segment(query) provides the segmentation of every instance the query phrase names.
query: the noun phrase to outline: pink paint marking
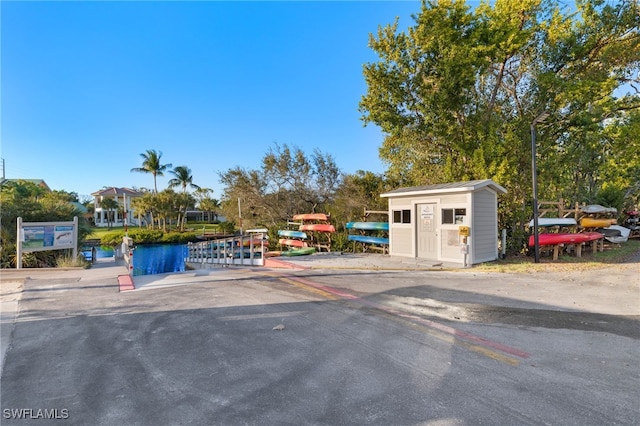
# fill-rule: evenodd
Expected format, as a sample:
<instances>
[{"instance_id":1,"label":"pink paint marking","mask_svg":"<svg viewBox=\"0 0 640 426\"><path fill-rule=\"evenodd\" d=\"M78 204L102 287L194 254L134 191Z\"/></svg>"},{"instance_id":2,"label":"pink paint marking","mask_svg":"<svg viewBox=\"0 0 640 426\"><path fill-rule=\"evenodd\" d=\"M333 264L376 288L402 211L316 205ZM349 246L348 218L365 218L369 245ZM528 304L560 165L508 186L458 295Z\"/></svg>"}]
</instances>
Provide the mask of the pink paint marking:
<instances>
[{"instance_id":1,"label":"pink paint marking","mask_svg":"<svg viewBox=\"0 0 640 426\"><path fill-rule=\"evenodd\" d=\"M525 359L529 358L530 354L524 351L496 342L487 339L437 322L390 308L382 304L368 300L362 298L353 294L327 286L315 283L306 279L286 274L286 278L296 281L314 288L319 289L348 300L356 301L361 304L367 306L404 318L413 320L429 327L456 337L482 345L515 356Z\"/></svg>"}]
</instances>

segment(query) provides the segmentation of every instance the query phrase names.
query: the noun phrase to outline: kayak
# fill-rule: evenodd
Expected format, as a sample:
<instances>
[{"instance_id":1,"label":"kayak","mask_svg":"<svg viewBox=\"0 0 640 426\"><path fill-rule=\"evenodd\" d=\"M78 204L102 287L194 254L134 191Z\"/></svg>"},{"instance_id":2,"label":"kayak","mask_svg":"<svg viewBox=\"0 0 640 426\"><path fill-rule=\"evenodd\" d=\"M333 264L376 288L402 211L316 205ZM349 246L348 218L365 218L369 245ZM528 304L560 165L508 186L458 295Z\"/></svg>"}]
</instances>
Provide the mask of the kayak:
<instances>
[{"instance_id":1,"label":"kayak","mask_svg":"<svg viewBox=\"0 0 640 426\"><path fill-rule=\"evenodd\" d=\"M311 254L315 252L315 248L313 247L306 247L304 248L294 249L281 252L281 256L296 256L307 255Z\"/></svg>"},{"instance_id":2,"label":"kayak","mask_svg":"<svg viewBox=\"0 0 640 426\"><path fill-rule=\"evenodd\" d=\"M388 238L368 236L358 235L348 235L348 240L358 242L372 244L388 245L389 244L389 240Z\"/></svg>"},{"instance_id":3,"label":"kayak","mask_svg":"<svg viewBox=\"0 0 640 426\"><path fill-rule=\"evenodd\" d=\"M303 232L299 231L289 230L278 230L278 235L283 237L294 238L307 239L307 234Z\"/></svg>"},{"instance_id":4,"label":"kayak","mask_svg":"<svg viewBox=\"0 0 640 426\"><path fill-rule=\"evenodd\" d=\"M346 225L346 229L370 230L376 230L389 231L389 222L348 222Z\"/></svg>"},{"instance_id":5,"label":"kayak","mask_svg":"<svg viewBox=\"0 0 640 426\"><path fill-rule=\"evenodd\" d=\"M607 228L604 228L603 231L605 231L605 239L611 242L616 243L623 243L627 241L631 231L631 229L621 226L616 225L612 225ZM616 230L619 235L613 235ZM607 231L610 232L610 235L607 235Z\"/></svg>"},{"instance_id":6,"label":"kayak","mask_svg":"<svg viewBox=\"0 0 640 426\"><path fill-rule=\"evenodd\" d=\"M305 231L324 232L331 233L335 232L335 228L333 225L329 224L302 224L304 225L300 225L299 230L301 231Z\"/></svg>"},{"instance_id":7,"label":"kayak","mask_svg":"<svg viewBox=\"0 0 640 426\"><path fill-rule=\"evenodd\" d=\"M580 226L587 228L604 228L617 223L617 220L608 218L601 219L585 217L580 220Z\"/></svg>"},{"instance_id":8,"label":"kayak","mask_svg":"<svg viewBox=\"0 0 640 426\"><path fill-rule=\"evenodd\" d=\"M291 247L297 247L301 248L303 247L307 247L307 243L305 241L294 239L279 239L278 244L283 245Z\"/></svg>"},{"instance_id":9,"label":"kayak","mask_svg":"<svg viewBox=\"0 0 640 426\"><path fill-rule=\"evenodd\" d=\"M538 227L569 226L573 226L577 225L577 221L573 218L548 218L544 217L538 219ZM534 222L532 219L529 223L529 227L534 227Z\"/></svg>"},{"instance_id":10,"label":"kayak","mask_svg":"<svg viewBox=\"0 0 640 426\"><path fill-rule=\"evenodd\" d=\"M293 220L295 221L299 220L304 221L308 220L311 221L311 220L316 221L327 221L328 219L326 214L322 213L312 213L310 214L299 214L293 215Z\"/></svg>"},{"instance_id":11,"label":"kayak","mask_svg":"<svg viewBox=\"0 0 640 426\"><path fill-rule=\"evenodd\" d=\"M594 204L596 205L588 205L580 207L580 211L587 214L609 213L617 213L617 209L615 208L603 207L605 206Z\"/></svg>"},{"instance_id":12,"label":"kayak","mask_svg":"<svg viewBox=\"0 0 640 426\"><path fill-rule=\"evenodd\" d=\"M566 243L570 244L581 243L596 240L603 238L603 234L596 232L587 232L583 233L543 233L539 234L539 246L561 244ZM535 244L533 234L529 238L529 246L534 246Z\"/></svg>"}]
</instances>

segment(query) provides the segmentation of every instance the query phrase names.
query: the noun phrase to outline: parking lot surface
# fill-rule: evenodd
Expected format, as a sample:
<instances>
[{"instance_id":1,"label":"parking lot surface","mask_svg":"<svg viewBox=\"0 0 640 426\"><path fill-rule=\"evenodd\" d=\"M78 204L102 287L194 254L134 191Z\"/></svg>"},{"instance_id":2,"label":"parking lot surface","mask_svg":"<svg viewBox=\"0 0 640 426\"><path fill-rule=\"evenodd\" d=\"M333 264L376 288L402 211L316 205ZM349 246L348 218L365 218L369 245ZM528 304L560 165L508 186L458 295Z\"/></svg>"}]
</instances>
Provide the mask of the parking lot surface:
<instances>
[{"instance_id":1,"label":"parking lot surface","mask_svg":"<svg viewBox=\"0 0 640 426\"><path fill-rule=\"evenodd\" d=\"M527 274L482 273L472 269L437 269L443 265L402 264L383 256L324 257L291 261L291 268L224 268L135 278L136 290L119 293L116 276L126 272L120 265L103 263L87 270L3 272L2 337L4 342L1 387L2 424L153 425L163 424L358 425L593 424L640 424L640 269L636 261L595 271Z\"/></svg>"}]
</instances>

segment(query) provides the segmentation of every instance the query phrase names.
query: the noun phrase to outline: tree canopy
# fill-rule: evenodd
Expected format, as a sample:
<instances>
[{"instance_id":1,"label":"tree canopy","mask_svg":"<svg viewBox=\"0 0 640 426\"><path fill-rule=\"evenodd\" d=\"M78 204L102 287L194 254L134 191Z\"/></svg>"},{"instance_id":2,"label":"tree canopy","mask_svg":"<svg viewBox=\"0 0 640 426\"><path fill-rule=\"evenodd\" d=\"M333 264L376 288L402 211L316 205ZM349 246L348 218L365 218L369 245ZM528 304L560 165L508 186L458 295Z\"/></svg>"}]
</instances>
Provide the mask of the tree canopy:
<instances>
[{"instance_id":1,"label":"tree canopy","mask_svg":"<svg viewBox=\"0 0 640 426\"><path fill-rule=\"evenodd\" d=\"M538 126L538 175L543 199L592 202L602 187L617 186L621 192L638 186L639 174L637 111L640 107L640 42L638 1L609 3L599 0L577 0L575 10L563 10L556 0L484 1L473 10L462 0L423 1L414 25L405 32L399 31L397 22L379 28L369 44L380 60L364 65L364 76L368 88L359 105L364 123L379 125L385 136L379 154L388 166L388 176L407 186L477 179L492 178L510 191L502 200L504 226L511 227L532 213L522 210L531 198L531 171L530 126L539 113L546 112L551 116Z\"/></svg>"}]
</instances>

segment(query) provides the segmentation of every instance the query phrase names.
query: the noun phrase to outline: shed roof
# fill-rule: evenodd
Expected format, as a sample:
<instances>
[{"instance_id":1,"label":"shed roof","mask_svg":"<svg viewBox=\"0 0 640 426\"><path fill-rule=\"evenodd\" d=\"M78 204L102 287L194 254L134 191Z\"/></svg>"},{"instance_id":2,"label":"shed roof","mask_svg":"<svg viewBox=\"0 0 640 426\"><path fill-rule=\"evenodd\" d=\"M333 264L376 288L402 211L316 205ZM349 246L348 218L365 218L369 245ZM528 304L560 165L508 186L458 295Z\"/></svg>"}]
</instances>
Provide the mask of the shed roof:
<instances>
[{"instance_id":1,"label":"shed roof","mask_svg":"<svg viewBox=\"0 0 640 426\"><path fill-rule=\"evenodd\" d=\"M490 179L486 179L484 180L478 180L430 185L409 187L401 188L381 194L381 197L386 197L390 198L411 195L427 195L439 193L473 192L485 187L489 187L499 193L506 193L507 190Z\"/></svg>"}]
</instances>

